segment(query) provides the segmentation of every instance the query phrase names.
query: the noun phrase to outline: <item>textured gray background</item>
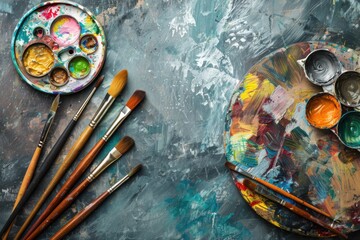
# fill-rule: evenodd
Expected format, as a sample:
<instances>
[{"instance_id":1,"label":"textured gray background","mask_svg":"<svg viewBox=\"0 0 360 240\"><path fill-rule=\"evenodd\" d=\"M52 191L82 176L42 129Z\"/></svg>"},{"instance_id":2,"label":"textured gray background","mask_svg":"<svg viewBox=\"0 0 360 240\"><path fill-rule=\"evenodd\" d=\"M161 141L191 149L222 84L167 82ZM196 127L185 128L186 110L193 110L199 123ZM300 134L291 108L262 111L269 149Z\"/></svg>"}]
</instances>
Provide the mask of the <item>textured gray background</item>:
<instances>
[{"instance_id":1,"label":"textured gray background","mask_svg":"<svg viewBox=\"0 0 360 240\"><path fill-rule=\"evenodd\" d=\"M87 189L68 211L38 239L47 239L76 212L82 208L124 174L135 164L140 162L144 164L144 170L130 182L116 192L81 225L68 235L69 239L296 239L306 238L276 228L258 217L244 202L224 166L223 142L224 118L229 99L236 84L251 66L272 51L296 42L314 40L324 40L342 44L355 49L359 47L360 34L359 26L360 5L356 0L343 1L329 0L325 1L211 0L122 0L88 1L77 1L94 13L103 25L108 41L107 59L103 71L107 79L96 94L58 159L56 167L45 177L40 189L45 186L76 138L88 123L90 118L106 92L114 74L125 67L129 72L129 79L126 89L114 105L111 111L101 123L80 156L84 156L102 135L117 113L135 89L144 89L147 93L146 100L122 126L101 153L96 162L100 161L122 136L129 135L135 139L136 147L119 162L115 164ZM26 12L41 1L1 0L0 5L0 104L0 226L4 224L10 213L20 183L36 145L53 96L38 92L19 79L10 57L10 42L15 25ZM46 154L88 93L90 88L74 95L61 97L61 104L45 149ZM24 210L28 214L39 195L38 191ZM14 230L24 221L25 214L19 217ZM351 235L351 239L360 239L360 233Z\"/></svg>"}]
</instances>

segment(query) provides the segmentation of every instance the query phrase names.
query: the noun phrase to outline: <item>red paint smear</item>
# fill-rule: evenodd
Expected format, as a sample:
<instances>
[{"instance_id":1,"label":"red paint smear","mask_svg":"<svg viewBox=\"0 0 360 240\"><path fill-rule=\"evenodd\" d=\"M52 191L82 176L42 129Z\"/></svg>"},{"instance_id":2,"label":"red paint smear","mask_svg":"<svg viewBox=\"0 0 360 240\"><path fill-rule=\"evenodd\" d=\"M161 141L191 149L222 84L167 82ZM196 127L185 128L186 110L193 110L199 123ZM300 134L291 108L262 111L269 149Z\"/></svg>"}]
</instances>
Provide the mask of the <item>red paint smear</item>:
<instances>
[{"instance_id":1,"label":"red paint smear","mask_svg":"<svg viewBox=\"0 0 360 240\"><path fill-rule=\"evenodd\" d=\"M243 113L242 115L242 110L243 106L238 100L233 104L232 109L232 113L231 117L233 118L234 117L240 117L238 118L242 117Z\"/></svg>"},{"instance_id":2,"label":"red paint smear","mask_svg":"<svg viewBox=\"0 0 360 240\"><path fill-rule=\"evenodd\" d=\"M245 191L247 189L246 186L237 181L235 181L235 184L238 189L242 191Z\"/></svg>"},{"instance_id":3,"label":"red paint smear","mask_svg":"<svg viewBox=\"0 0 360 240\"><path fill-rule=\"evenodd\" d=\"M42 16L47 20L52 19L50 18L54 18L59 15L60 6L54 7L55 6L52 6L48 7L43 7L46 9L43 9L39 10L41 11L41 16Z\"/></svg>"},{"instance_id":4,"label":"red paint smear","mask_svg":"<svg viewBox=\"0 0 360 240\"><path fill-rule=\"evenodd\" d=\"M262 202L259 200L255 200L251 202L250 205L252 207Z\"/></svg>"},{"instance_id":5,"label":"red paint smear","mask_svg":"<svg viewBox=\"0 0 360 240\"><path fill-rule=\"evenodd\" d=\"M351 217L351 220L353 224L360 224L360 201L356 202L352 207L351 205L351 215L350 213Z\"/></svg>"}]
</instances>

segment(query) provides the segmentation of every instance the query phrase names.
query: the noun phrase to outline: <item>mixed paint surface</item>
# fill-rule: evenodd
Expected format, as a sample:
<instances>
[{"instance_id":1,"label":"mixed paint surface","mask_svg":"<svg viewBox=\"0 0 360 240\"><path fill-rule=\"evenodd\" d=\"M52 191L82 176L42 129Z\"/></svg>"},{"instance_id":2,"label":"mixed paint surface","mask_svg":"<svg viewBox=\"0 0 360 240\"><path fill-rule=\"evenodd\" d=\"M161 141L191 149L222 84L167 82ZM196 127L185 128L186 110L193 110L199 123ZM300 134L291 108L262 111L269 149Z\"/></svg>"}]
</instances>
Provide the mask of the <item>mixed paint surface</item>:
<instances>
[{"instance_id":1,"label":"mixed paint surface","mask_svg":"<svg viewBox=\"0 0 360 240\"><path fill-rule=\"evenodd\" d=\"M34 88L44 92L56 94L68 94L80 91L92 82L101 70L105 60L106 49L105 34L101 26L90 12L78 4L74 3L59 2L48 2L35 6L24 15L20 20L14 32L11 49L13 61L16 67L18 72L24 80ZM46 47L46 51L31 51L40 44ZM96 44L84 44L83 37L92 39ZM55 79L53 78L61 73L61 79ZM48 56L44 55L48 52ZM56 83L59 80L60 84Z\"/></svg>"},{"instance_id":2,"label":"mixed paint surface","mask_svg":"<svg viewBox=\"0 0 360 240\"><path fill-rule=\"evenodd\" d=\"M357 197L360 189L356 186L356 182L360 177L360 153L351 161L342 161L339 156L345 151L345 147L330 130L322 130L322 128L328 129L336 125L341 116L341 106L336 97L328 93L314 94L323 90L307 80L301 66L297 62L312 51L318 49L328 49L354 69L358 68L358 60L360 56L354 51L345 47L326 43L314 42L312 43L298 43L277 51L273 53L251 68L249 72L238 86L231 100L226 122L225 143L227 160L258 177L274 184L322 209L341 222L337 227L346 232L351 232L360 229L358 222L360 215L354 214L353 209L358 203ZM276 226L305 235L316 236L328 236L332 234L287 211L281 206L266 200L243 186L241 176L235 176L235 180L245 199L258 214ZM359 124L359 112L354 115L348 114L339 126L338 132L343 135L345 141L351 145L357 140ZM350 59L345 58L348 54L352 55Z\"/></svg>"},{"instance_id":3,"label":"mixed paint surface","mask_svg":"<svg viewBox=\"0 0 360 240\"><path fill-rule=\"evenodd\" d=\"M134 178L116 192L82 224L69 235L68 239L224 239L302 240L306 238L295 233L281 230L259 217L243 199L224 164L225 160L223 142L224 121L231 97L237 83L243 80L248 70L264 57L280 48L285 48L293 43L314 40L324 40L343 44L355 50L358 46L360 37L358 22L360 7L356 1L272 1L264 0L246 1L212 0L203 1L193 0L115 0L93 1L75 1L91 10L104 28L108 45L104 69L105 81L94 97L54 166L45 177L39 188L43 190L78 136L89 122L92 115L106 93L112 78L121 69L128 68L129 82L123 92L98 127L77 160L84 156L104 133L135 89L146 90L146 99L113 136L95 161L96 166L123 136L130 135L135 141L135 148L100 176L48 230L37 239L47 239L80 210L129 171L131 167L140 162L144 164L144 169ZM20 1L5 0L0 2L0 27L4 33L0 38L0 65L1 106L0 131L0 226L4 224L11 211L20 183L37 143L53 97L35 90L23 82L14 67L10 56L11 36L20 18L29 10L41 2L40 0ZM46 155L88 93L89 88L75 94L61 97L61 103L44 151ZM320 168L310 170L327 177L317 184L322 187L321 199L326 197L332 190L327 188L334 174L350 175L354 172L343 165L342 161L355 165L359 153L345 149L338 155L339 161L333 161L334 169ZM269 112L279 102L284 106L293 105L298 99L285 101L274 95L264 108ZM319 154L325 162L337 149L338 145L330 146L325 143ZM40 194L39 190L26 206L25 213L29 212ZM355 203L350 209L354 220L360 210ZM359 187L356 183L337 182L344 190L348 186ZM19 217L10 236L19 228L25 216ZM283 189L291 189L291 182L278 180ZM280 94L287 94L286 86L272 89ZM281 123L283 112L279 110L273 117ZM349 239L359 239L359 233L352 233ZM71 59L65 50L60 57L64 59ZM57 14L54 10L46 12L45 16ZM300 141L303 133L294 131ZM90 27L94 26L90 21L82 23ZM290 140L286 145L290 149L293 145ZM307 157L312 151L310 147L306 153ZM265 81L264 88L272 85ZM275 206L278 213L285 212ZM349 199L343 199L345 205Z\"/></svg>"}]
</instances>

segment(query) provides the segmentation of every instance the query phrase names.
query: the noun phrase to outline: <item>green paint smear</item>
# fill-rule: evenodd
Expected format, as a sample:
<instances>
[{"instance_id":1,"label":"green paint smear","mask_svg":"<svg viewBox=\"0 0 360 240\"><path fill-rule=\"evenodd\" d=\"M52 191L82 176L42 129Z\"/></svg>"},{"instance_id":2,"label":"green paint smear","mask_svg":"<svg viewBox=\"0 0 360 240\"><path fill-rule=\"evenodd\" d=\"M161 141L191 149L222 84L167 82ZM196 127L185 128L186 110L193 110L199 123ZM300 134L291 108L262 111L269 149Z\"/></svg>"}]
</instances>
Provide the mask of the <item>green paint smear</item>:
<instances>
[{"instance_id":1,"label":"green paint smear","mask_svg":"<svg viewBox=\"0 0 360 240\"><path fill-rule=\"evenodd\" d=\"M338 134L341 140L347 145L351 147L360 147L360 113L358 112L350 112L344 116L340 121L338 125Z\"/></svg>"},{"instance_id":2,"label":"green paint smear","mask_svg":"<svg viewBox=\"0 0 360 240\"><path fill-rule=\"evenodd\" d=\"M83 57L77 57L73 59L72 59L70 63L69 64L69 70L72 77L77 78L82 78L88 75L90 71L90 65L88 60Z\"/></svg>"}]
</instances>

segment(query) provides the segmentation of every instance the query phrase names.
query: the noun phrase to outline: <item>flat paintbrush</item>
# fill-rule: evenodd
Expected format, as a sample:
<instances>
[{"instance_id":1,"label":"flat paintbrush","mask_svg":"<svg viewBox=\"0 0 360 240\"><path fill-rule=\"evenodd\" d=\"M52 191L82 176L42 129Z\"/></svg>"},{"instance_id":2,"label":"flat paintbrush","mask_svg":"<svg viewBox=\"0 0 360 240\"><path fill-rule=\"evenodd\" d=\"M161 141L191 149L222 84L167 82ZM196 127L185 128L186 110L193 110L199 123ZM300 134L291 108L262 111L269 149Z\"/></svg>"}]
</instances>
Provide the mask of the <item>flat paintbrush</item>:
<instances>
[{"instance_id":1,"label":"flat paintbrush","mask_svg":"<svg viewBox=\"0 0 360 240\"><path fill-rule=\"evenodd\" d=\"M120 140L118 144L113 148L99 165L92 171L88 177L84 180L70 193L66 196L63 200L35 230L29 236L24 238L28 240L34 239L42 232L62 213L72 204L75 200L87 187L90 183L94 180L109 166L117 160L129 150L134 144L133 138L126 136Z\"/></svg>"},{"instance_id":2,"label":"flat paintbrush","mask_svg":"<svg viewBox=\"0 0 360 240\"><path fill-rule=\"evenodd\" d=\"M30 183L32 179L39 159L45 142L49 131L56 113L59 103L60 95L57 95L53 101L48 114L47 119L43 128L38 145L37 146L27 169L20 187L19 190L17 197L15 201L13 209L15 209L18 203L21 199ZM13 224L11 224L8 229L3 238L1 239L6 240L11 229L12 225Z\"/></svg>"},{"instance_id":3,"label":"flat paintbrush","mask_svg":"<svg viewBox=\"0 0 360 240\"><path fill-rule=\"evenodd\" d=\"M296 214L324 228L325 228L341 237L347 239L348 237L344 234L338 230L334 228L328 224L312 215L307 212L284 200L275 195L269 190L261 185L259 185L253 182L248 179L244 179L244 185L249 189L271 200L272 201L277 203L285 207Z\"/></svg>"},{"instance_id":4,"label":"flat paintbrush","mask_svg":"<svg viewBox=\"0 0 360 240\"><path fill-rule=\"evenodd\" d=\"M231 170L235 172L239 173L247 177L256 181L261 184L278 193L288 198L293 200L299 204L300 204L324 216L325 216L334 221L330 214L327 213L310 204L299 198L272 184L261 179L239 168L235 165L229 162L226 162L225 165L227 167Z\"/></svg>"},{"instance_id":5,"label":"flat paintbrush","mask_svg":"<svg viewBox=\"0 0 360 240\"><path fill-rule=\"evenodd\" d=\"M90 101L90 100L102 82L105 76L101 76L97 81L94 88L92 90L75 115L69 123L61 135L58 139L43 162L27 189L25 193L17 205L14 211L20 211L27 201L33 192L38 186L43 177L48 170L56 159L64 145L69 137L79 118Z\"/></svg>"},{"instance_id":6,"label":"flat paintbrush","mask_svg":"<svg viewBox=\"0 0 360 240\"><path fill-rule=\"evenodd\" d=\"M87 206L81 211L77 214L53 236L52 235L51 240L56 240L61 239L73 229L78 225L91 213L100 206L103 201L113 192L129 179L142 168L142 167L141 163L131 170L128 174L102 194L94 200Z\"/></svg>"},{"instance_id":7,"label":"flat paintbrush","mask_svg":"<svg viewBox=\"0 0 360 240\"><path fill-rule=\"evenodd\" d=\"M56 195L36 221L31 227L27 234L26 233L25 239L37 228L52 211L62 200L90 165L100 151L116 130L137 105L142 101L145 96L145 92L137 89L127 102L125 107L121 110L117 118L113 122L105 134L94 146L88 153L79 163L73 172L66 181Z\"/></svg>"},{"instance_id":8,"label":"flat paintbrush","mask_svg":"<svg viewBox=\"0 0 360 240\"><path fill-rule=\"evenodd\" d=\"M26 230L26 228L41 207L42 205L66 172L78 155L90 137L94 130L106 113L112 104L123 89L127 82L127 70L122 70L114 76L108 91L103 100L91 120L89 124L75 142L67 154L61 165L57 171L49 184L43 193L28 217L25 222L21 228ZM16 237L18 237L18 233Z\"/></svg>"}]
</instances>

